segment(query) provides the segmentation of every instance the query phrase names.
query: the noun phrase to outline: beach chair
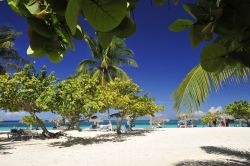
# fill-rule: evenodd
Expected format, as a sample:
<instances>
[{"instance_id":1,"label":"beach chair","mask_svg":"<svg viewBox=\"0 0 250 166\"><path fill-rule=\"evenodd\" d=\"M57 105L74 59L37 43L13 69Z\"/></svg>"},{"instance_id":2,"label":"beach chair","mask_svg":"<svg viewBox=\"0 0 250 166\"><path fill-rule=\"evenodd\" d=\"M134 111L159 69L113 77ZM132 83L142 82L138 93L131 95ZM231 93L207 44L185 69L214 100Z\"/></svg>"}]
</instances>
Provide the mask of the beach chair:
<instances>
[{"instance_id":1,"label":"beach chair","mask_svg":"<svg viewBox=\"0 0 250 166\"><path fill-rule=\"evenodd\" d=\"M13 139L21 139L21 137L24 133L24 130L22 129L11 129L10 134L10 138Z\"/></svg>"},{"instance_id":2,"label":"beach chair","mask_svg":"<svg viewBox=\"0 0 250 166\"><path fill-rule=\"evenodd\" d=\"M99 129L102 130L107 131L111 131L111 127L110 124L106 124L108 125L100 125Z\"/></svg>"}]
</instances>

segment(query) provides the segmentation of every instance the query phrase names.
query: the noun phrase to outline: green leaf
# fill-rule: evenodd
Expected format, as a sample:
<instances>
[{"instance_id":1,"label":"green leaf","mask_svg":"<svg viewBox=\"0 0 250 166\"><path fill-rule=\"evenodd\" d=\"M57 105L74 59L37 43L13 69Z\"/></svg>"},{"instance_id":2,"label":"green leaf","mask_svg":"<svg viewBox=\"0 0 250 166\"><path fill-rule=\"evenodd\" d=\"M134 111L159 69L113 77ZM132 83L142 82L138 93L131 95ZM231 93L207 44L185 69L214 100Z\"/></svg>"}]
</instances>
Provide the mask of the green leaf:
<instances>
[{"instance_id":1,"label":"green leaf","mask_svg":"<svg viewBox=\"0 0 250 166\"><path fill-rule=\"evenodd\" d=\"M82 40L84 37L84 33L80 25L77 25L76 28L76 32L73 36L74 38L78 40Z\"/></svg>"},{"instance_id":2,"label":"green leaf","mask_svg":"<svg viewBox=\"0 0 250 166\"><path fill-rule=\"evenodd\" d=\"M98 39L102 47L105 49L109 46L112 40L114 35L112 33L108 32L97 32Z\"/></svg>"},{"instance_id":3,"label":"green leaf","mask_svg":"<svg viewBox=\"0 0 250 166\"><path fill-rule=\"evenodd\" d=\"M67 24L68 25L70 29L72 34L75 34L76 30L76 27L78 23L78 17L80 16L81 8L81 4L83 3L82 0L69 0L66 10L65 16Z\"/></svg>"},{"instance_id":4,"label":"green leaf","mask_svg":"<svg viewBox=\"0 0 250 166\"><path fill-rule=\"evenodd\" d=\"M15 0L6 0L8 1L8 5L17 13L21 15L20 11L17 5L18 5L18 2Z\"/></svg>"},{"instance_id":5,"label":"green leaf","mask_svg":"<svg viewBox=\"0 0 250 166\"><path fill-rule=\"evenodd\" d=\"M211 14L210 13L208 9L210 8L207 8L207 10L204 6L200 6L196 4L192 4L186 3L184 5L183 3L183 8L185 9L187 13L195 19L200 20L204 20L209 19Z\"/></svg>"},{"instance_id":6,"label":"green leaf","mask_svg":"<svg viewBox=\"0 0 250 166\"><path fill-rule=\"evenodd\" d=\"M43 49L39 49L33 50L30 45L27 50L27 55L28 55L34 58L37 58L46 56L46 51L42 50Z\"/></svg>"},{"instance_id":7,"label":"green leaf","mask_svg":"<svg viewBox=\"0 0 250 166\"><path fill-rule=\"evenodd\" d=\"M246 66L250 68L250 54L247 52L240 52L242 53L238 53L240 54L238 55L240 59L240 62ZM234 60L237 62L237 59Z\"/></svg>"},{"instance_id":8,"label":"green leaf","mask_svg":"<svg viewBox=\"0 0 250 166\"><path fill-rule=\"evenodd\" d=\"M203 40L203 36L201 32L201 27L200 29L198 25L195 25L191 27L190 30L190 39L192 48L194 48L198 46Z\"/></svg>"},{"instance_id":9,"label":"green leaf","mask_svg":"<svg viewBox=\"0 0 250 166\"><path fill-rule=\"evenodd\" d=\"M134 21L133 21L131 17L127 16L123 19L123 20L120 25L113 30L112 31L117 37L122 38L126 38L133 34L136 30L136 25Z\"/></svg>"},{"instance_id":10,"label":"green leaf","mask_svg":"<svg viewBox=\"0 0 250 166\"><path fill-rule=\"evenodd\" d=\"M172 99L174 100L174 110L178 112L183 111L190 111L199 110L200 105L205 101L208 96L209 93L211 93L214 88L216 92L218 92L223 84L226 83L233 82L238 84L239 83L249 80L250 76L250 72L249 68L240 66L241 65L226 67L223 71L216 73L210 73L206 71L199 65L195 67L189 72L178 86L178 88L174 91L172 95Z\"/></svg>"},{"instance_id":11,"label":"green leaf","mask_svg":"<svg viewBox=\"0 0 250 166\"><path fill-rule=\"evenodd\" d=\"M182 5L184 9L185 9L187 13L191 15L195 20L196 18L197 17L193 14L192 9L193 9L195 5L193 4L188 4L186 3Z\"/></svg>"},{"instance_id":12,"label":"green leaf","mask_svg":"<svg viewBox=\"0 0 250 166\"><path fill-rule=\"evenodd\" d=\"M180 0L173 0L171 1L175 4L173 5L177 5L179 1Z\"/></svg>"},{"instance_id":13,"label":"green leaf","mask_svg":"<svg viewBox=\"0 0 250 166\"><path fill-rule=\"evenodd\" d=\"M24 4L25 6L32 15L34 15L38 13L39 11L40 13L40 8L39 1L34 0L30 0L27 4Z\"/></svg>"},{"instance_id":14,"label":"green leaf","mask_svg":"<svg viewBox=\"0 0 250 166\"><path fill-rule=\"evenodd\" d=\"M209 72L215 72L224 67L225 63L225 57L227 53L226 48L224 46L214 43L209 45L208 45L203 48L201 52L201 64L202 68Z\"/></svg>"},{"instance_id":15,"label":"green leaf","mask_svg":"<svg viewBox=\"0 0 250 166\"><path fill-rule=\"evenodd\" d=\"M158 5L162 5L167 3L167 0L153 0L154 4Z\"/></svg>"},{"instance_id":16,"label":"green leaf","mask_svg":"<svg viewBox=\"0 0 250 166\"><path fill-rule=\"evenodd\" d=\"M90 0L84 0L82 3L82 10L85 17L89 23L96 31L105 32L111 31L113 29L119 25L128 12L127 5L127 1L123 0L98 0L94 1Z\"/></svg>"},{"instance_id":17,"label":"green leaf","mask_svg":"<svg viewBox=\"0 0 250 166\"><path fill-rule=\"evenodd\" d=\"M170 31L177 32L182 31L188 28L190 28L193 24L194 23L190 20L184 19L179 19L177 20L168 27Z\"/></svg>"},{"instance_id":18,"label":"green leaf","mask_svg":"<svg viewBox=\"0 0 250 166\"><path fill-rule=\"evenodd\" d=\"M63 55L58 53L49 53L49 56L48 57L50 61L54 63L58 63L63 59Z\"/></svg>"},{"instance_id":19,"label":"green leaf","mask_svg":"<svg viewBox=\"0 0 250 166\"><path fill-rule=\"evenodd\" d=\"M33 30L44 37L48 38L52 38L53 35L55 35L55 31L51 28L49 28L49 27L43 20L35 18L36 17L30 17L32 18L28 18L27 20L29 24L32 29Z\"/></svg>"}]
</instances>

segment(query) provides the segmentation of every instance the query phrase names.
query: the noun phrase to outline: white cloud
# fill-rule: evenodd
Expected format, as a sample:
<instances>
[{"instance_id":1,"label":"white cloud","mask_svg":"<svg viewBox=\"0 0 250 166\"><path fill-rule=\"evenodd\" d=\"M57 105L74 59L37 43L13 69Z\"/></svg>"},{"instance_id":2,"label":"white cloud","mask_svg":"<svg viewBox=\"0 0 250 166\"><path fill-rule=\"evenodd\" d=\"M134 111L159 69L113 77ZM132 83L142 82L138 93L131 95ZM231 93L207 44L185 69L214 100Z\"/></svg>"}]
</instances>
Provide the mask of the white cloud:
<instances>
[{"instance_id":1,"label":"white cloud","mask_svg":"<svg viewBox=\"0 0 250 166\"><path fill-rule=\"evenodd\" d=\"M0 119L7 120L19 120L23 117L27 115L28 115L28 113L23 111L17 112L7 112L0 110Z\"/></svg>"},{"instance_id":2,"label":"white cloud","mask_svg":"<svg viewBox=\"0 0 250 166\"><path fill-rule=\"evenodd\" d=\"M207 111L213 113L218 112L222 112L223 111L223 107L221 106L217 106L219 107L212 107Z\"/></svg>"},{"instance_id":3,"label":"white cloud","mask_svg":"<svg viewBox=\"0 0 250 166\"><path fill-rule=\"evenodd\" d=\"M193 114L196 116L202 116L206 114L202 111L200 110L198 111L197 111Z\"/></svg>"}]
</instances>

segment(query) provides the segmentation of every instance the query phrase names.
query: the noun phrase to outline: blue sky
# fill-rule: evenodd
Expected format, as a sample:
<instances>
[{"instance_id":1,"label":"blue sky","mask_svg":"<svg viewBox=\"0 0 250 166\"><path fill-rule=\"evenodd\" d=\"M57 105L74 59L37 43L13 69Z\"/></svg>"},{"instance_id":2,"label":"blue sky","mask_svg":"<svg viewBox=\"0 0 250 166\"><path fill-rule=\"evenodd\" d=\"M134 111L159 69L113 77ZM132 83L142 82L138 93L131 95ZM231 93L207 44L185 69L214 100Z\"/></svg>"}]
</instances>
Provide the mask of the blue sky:
<instances>
[{"instance_id":1,"label":"blue sky","mask_svg":"<svg viewBox=\"0 0 250 166\"><path fill-rule=\"evenodd\" d=\"M193 49L190 44L188 31L177 33L169 32L168 27L175 19L182 18L187 18L191 19L180 5L174 6L172 4L159 7L155 6L151 6L150 1L141 1L137 6L137 8L134 14L134 18L137 24L137 32L126 40L127 47L134 51L136 59L140 67L136 68L132 68L124 67L124 68L136 83L140 85L142 89L150 94L150 96L157 98L157 103L166 105L166 112L163 113L169 118L175 118L175 113L173 110L173 102L170 98L171 94L185 76L195 65L199 64L199 55L201 47ZM24 32L17 40L15 46L22 56L32 61L36 61L36 68L39 69L44 65L48 66L48 71L55 71L56 76L60 78L61 80L74 73L76 68L80 61L86 58L89 58L91 54L86 44L84 41L76 42L76 52L69 52L59 64L53 64L46 58L32 59L26 55L26 50L28 46L27 27L26 21L11 10L5 2L0 3L0 24L13 26L17 31ZM205 112L209 110L210 107L224 106L236 100L244 99L250 101L250 84L248 83L238 85L226 85L218 94L214 93L208 97L206 101L202 106L200 110ZM93 30L87 25L83 26L87 32L93 32Z\"/></svg>"}]
</instances>

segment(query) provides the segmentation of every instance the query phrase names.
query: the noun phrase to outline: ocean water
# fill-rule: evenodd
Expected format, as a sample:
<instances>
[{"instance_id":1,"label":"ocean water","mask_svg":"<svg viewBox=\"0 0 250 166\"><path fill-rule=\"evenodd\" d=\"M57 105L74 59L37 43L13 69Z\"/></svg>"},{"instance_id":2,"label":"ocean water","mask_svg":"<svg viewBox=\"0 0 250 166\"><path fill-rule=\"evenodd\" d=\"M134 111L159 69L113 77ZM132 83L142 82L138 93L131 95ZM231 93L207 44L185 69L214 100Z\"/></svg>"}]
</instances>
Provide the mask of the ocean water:
<instances>
[{"instance_id":1,"label":"ocean water","mask_svg":"<svg viewBox=\"0 0 250 166\"><path fill-rule=\"evenodd\" d=\"M0 122L0 131L8 131L11 129L16 128L20 128L24 129L28 127L27 125L19 123L19 121L2 121L4 122ZM134 128L150 128L149 120L137 120ZM161 127L166 128L177 128L177 126L178 120L170 120L169 122L165 122L165 124ZM82 129L86 128L90 128L93 123L94 122L83 122L79 124ZM52 130L55 125L56 124L46 121L46 127L50 130ZM199 121L195 121L194 125L195 125L198 127L206 127L206 125L204 125L198 120ZM231 123L230 126L232 127L240 125L236 122L237 123ZM112 121L113 127L116 128L116 121ZM108 124L108 121L106 120L99 124ZM123 123L122 127L123 125L123 129L124 127L124 123ZM32 126L35 127L37 126Z\"/></svg>"}]
</instances>

